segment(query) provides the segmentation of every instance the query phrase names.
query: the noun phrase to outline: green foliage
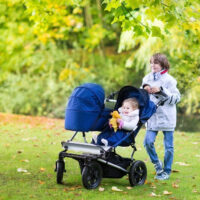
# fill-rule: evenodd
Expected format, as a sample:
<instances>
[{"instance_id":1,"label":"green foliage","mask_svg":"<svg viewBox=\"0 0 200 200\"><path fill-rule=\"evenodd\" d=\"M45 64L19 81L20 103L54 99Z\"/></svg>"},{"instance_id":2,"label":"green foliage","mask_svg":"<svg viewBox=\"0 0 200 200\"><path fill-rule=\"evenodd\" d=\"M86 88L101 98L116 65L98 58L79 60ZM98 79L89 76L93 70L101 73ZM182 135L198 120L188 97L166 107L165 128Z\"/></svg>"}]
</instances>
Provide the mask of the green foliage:
<instances>
[{"instance_id":1,"label":"green foliage","mask_svg":"<svg viewBox=\"0 0 200 200\"><path fill-rule=\"evenodd\" d=\"M183 100L179 106L182 112L193 113L199 113L199 88L200 62L199 43L200 45L199 5L198 1L183 0L177 1L144 0L140 1L122 0L82 0L63 0L59 1L51 0L42 0L38 1L32 0L6 0L0 0L0 111L39 115L63 116L66 100L73 88L84 82L95 82L103 85L107 93L116 90L125 85L134 85L139 87L144 73L149 71L149 59L154 52L164 52L168 57L171 64L170 73L175 76L182 94Z\"/></svg>"}]
</instances>

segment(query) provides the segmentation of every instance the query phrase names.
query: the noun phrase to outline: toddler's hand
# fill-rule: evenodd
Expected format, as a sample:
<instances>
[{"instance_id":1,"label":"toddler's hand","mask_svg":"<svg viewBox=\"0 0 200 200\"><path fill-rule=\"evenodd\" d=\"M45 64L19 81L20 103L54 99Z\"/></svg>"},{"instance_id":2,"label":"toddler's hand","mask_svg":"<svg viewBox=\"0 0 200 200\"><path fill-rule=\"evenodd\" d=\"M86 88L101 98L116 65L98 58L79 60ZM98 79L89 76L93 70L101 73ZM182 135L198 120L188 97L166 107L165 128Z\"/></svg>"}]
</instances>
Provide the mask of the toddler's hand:
<instances>
[{"instance_id":1,"label":"toddler's hand","mask_svg":"<svg viewBox=\"0 0 200 200\"><path fill-rule=\"evenodd\" d=\"M123 129L122 128L124 124L123 120L121 119L117 119L117 121L119 129Z\"/></svg>"},{"instance_id":2,"label":"toddler's hand","mask_svg":"<svg viewBox=\"0 0 200 200\"><path fill-rule=\"evenodd\" d=\"M109 120L109 124L110 130L112 127L112 125Z\"/></svg>"}]
</instances>

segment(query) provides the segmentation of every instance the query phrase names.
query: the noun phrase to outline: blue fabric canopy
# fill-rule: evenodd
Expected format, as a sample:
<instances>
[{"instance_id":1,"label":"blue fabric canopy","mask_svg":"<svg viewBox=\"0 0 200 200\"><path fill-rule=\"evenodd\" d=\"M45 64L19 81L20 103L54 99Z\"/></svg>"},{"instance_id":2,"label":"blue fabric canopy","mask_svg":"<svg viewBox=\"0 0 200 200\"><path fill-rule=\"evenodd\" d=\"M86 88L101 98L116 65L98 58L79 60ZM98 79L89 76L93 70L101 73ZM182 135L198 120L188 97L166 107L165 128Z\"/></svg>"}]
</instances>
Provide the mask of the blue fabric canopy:
<instances>
[{"instance_id":1,"label":"blue fabric canopy","mask_svg":"<svg viewBox=\"0 0 200 200\"><path fill-rule=\"evenodd\" d=\"M104 90L100 85L93 83L87 83L75 88L70 97L68 103L66 110L65 119L65 128L69 130L82 131L96 131L101 130L103 125L107 122L110 112L110 110L104 108L104 101L105 95Z\"/></svg>"}]
</instances>

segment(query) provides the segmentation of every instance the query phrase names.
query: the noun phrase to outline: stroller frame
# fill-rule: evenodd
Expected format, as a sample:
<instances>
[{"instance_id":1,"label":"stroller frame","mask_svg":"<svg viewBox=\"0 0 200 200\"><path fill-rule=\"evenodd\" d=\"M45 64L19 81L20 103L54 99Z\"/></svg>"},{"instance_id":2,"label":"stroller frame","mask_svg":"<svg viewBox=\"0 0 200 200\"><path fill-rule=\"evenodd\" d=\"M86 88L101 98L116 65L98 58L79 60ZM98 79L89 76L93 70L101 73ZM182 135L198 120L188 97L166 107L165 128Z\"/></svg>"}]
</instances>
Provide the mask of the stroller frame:
<instances>
[{"instance_id":1,"label":"stroller frame","mask_svg":"<svg viewBox=\"0 0 200 200\"><path fill-rule=\"evenodd\" d=\"M56 164L55 170L57 174L57 183L62 185L63 181L63 175L66 171L64 158L71 158L79 162L82 177L82 181L83 185L86 189L95 189L100 185L102 178L120 178L128 174L129 180L131 186L143 185L145 183L147 175L147 170L146 166L144 162L133 158L135 151L137 151L135 144L135 137L138 131L142 127L143 123L139 121L136 129L130 132L128 132L126 138L131 136L133 139L131 146L133 150L132 151L131 158L124 158L116 153L115 148L121 143L119 142L113 146L104 146L93 144L88 144L85 136L85 132L81 132L85 143L75 142L73 140L79 131L76 131L70 140L66 141L62 141L61 144L64 150L59 153L58 159L55 164ZM106 102L116 102L114 96L119 92L114 92L105 99ZM157 103L156 108L163 105L167 98L167 97L163 92L162 95L166 98L163 100L161 100ZM69 153L69 151L83 152L81 154Z\"/></svg>"},{"instance_id":2,"label":"stroller frame","mask_svg":"<svg viewBox=\"0 0 200 200\"><path fill-rule=\"evenodd\" d=\"M115 147L109 146L104 146L92 144L87 143L85 136L85 132L82 133L84 139L84 143L74 142L73 141L78 132L75 132L71 139L65 142L61 142L62 146L65 149L59 153L58 159L56 162L56 166L55 170L57 173L57 183L62 185L63 177L63 173L66 172L64 158L68 157L74 159L78 161L80 166L83 186L88 189L93 189L99 186L102 178L120 178L128 174L129 176L129 181L132 186L141 185L145 182L147 175L147 171L145 163L142 161L137 161L133 158L134 154L137 150L134 143L130 146L133 148L131 158L123 158L115 152ZM125 166L120 166L119 163L115 164L114 160L110 161L109 160L113 155L121 161L125 161ZM109 169L114 170L116 174L111 175L105 174L104 170L105 166L107 171ZM68 151L72 151L83 152L83 154L68 153ZM133 132L129 133L133 135Z\"/></svg>"}]
</instances>

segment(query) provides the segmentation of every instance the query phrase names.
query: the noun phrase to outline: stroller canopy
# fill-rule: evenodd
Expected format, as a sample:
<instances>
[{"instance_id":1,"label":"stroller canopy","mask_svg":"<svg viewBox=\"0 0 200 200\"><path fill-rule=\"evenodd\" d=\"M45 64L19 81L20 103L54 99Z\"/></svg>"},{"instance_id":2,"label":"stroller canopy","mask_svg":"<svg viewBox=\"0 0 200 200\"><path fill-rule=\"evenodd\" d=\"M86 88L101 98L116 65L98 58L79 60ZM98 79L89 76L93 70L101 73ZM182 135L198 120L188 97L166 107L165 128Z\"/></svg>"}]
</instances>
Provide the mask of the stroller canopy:
<instances>
[{"instance_id":1,"label":"stroller canopy","mask_svg":"<svg viewBox=\"0 0 200 200\"><path fill-rule=\"evenodd\" d=\"M69 130L80 131L96 131L101 130L101 128L109 116L110 110L108 110L104 109L104 101L105 95L104 90L100 85L93 83L87 83L75 88L70 97L67 106L65 116L65 128Z\"/></svg>"},{"instance_id":2,"label":"stroller canopy","mask_svg":"<svg viewBox=\"0 0 200 200\"><path fill-rule=\"evenodd\" d=\"M134 97L138 100L139 104L140 116L140 120L143 124L144 123L156 112L156 108L155 104L151 101L150 100L149 95L144 89L140 89L130 86L126 86L122 88L121 89L118 94L116 106L115 104L115 110L122 106L122 102L126 99L128 98L132 98Z\"/></svg>"}]
</instances>

